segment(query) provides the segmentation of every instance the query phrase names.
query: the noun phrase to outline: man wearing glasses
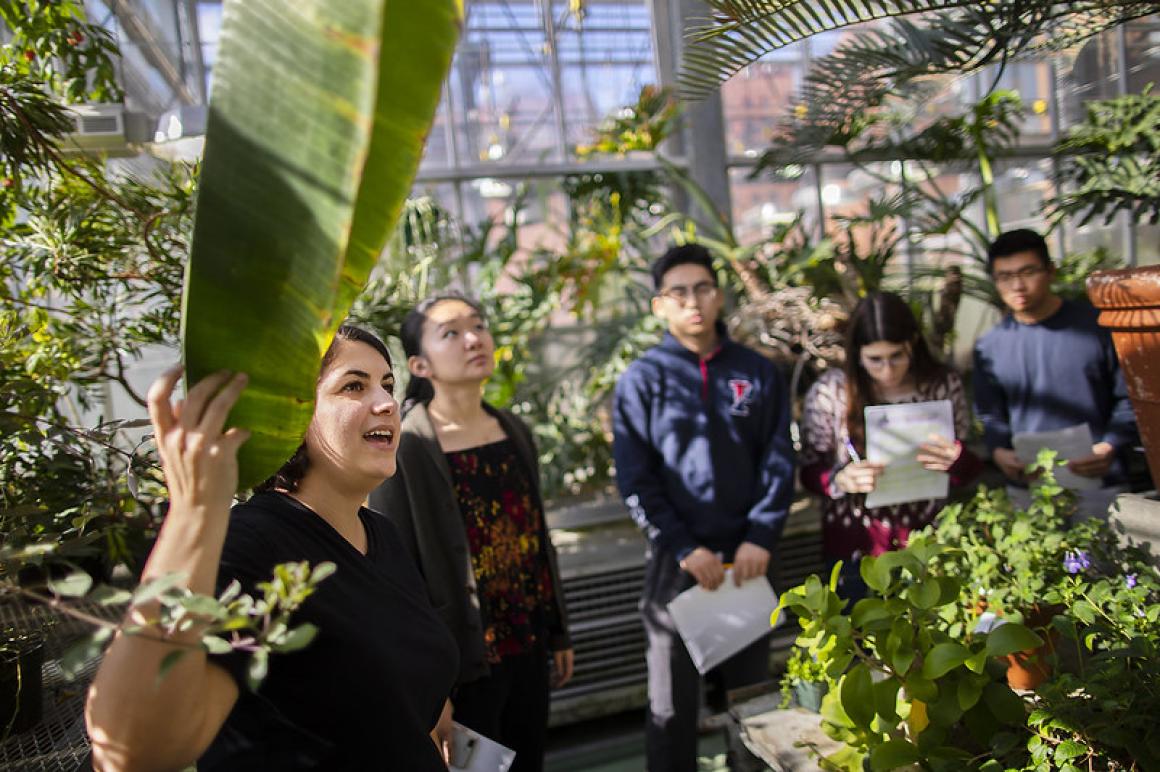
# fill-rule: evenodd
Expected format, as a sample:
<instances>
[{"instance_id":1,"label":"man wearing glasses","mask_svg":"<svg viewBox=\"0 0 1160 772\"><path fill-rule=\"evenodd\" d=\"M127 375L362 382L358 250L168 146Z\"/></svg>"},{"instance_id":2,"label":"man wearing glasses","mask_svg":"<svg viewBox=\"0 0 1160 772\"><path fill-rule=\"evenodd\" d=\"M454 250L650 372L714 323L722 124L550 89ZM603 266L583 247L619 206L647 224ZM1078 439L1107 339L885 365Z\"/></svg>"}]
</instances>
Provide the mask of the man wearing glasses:
<instances>
[{"instance_id":1,"label":"man wearing glasses","mask_svg":"<svg viewBox=\"0 0 1160 772\"><path fill-rule=\"evenodd\" d=\"M725 565L731 563L735 583L767 574L792 498L794 463L789 434L790 398L782 377L770 360L728 338L720 318L724 302L708 250L696 244L672 248L651 266L655 289L651 310L669 327L662 341L630 366L617 383L614 400L614 453L618 485L632 516L648 537L649 547L641 608L648 644L649 714L645 740L650 772L682 772L695 770L701 680L665 606L680 593L696 584L713 591L726 580ZM768 679L769 641L766 636L721 665L718 670L726 690Z\"/></svg>"},{"instance_id":2,"label":"man wearing glasses","mask_svg":"<svg viewBox=\"0 0 1160 772\"><path fill-rule=\"evenodd\" d=\"M1017 502L1028 502L1026 466L1036 459L1019 457L1012 446L1013 435L1029 432L1055 431L1086 422L1094 441L1090 454L1069 459L1067 468L1078 476L1102 480L1099 490L1079 491L1078 514L1107 519L1107 507L1124 485L1124 455L1137 439L1136 422L1109 333L1097 325L1098 312L1086 303L1063 299L1050 290L1056 272L1043 237L1034 231L1022 229L1000 234L988 249L988 268L1001 298L1011 313L978 340L975 349L974 389L976 410L983 423L986 443L992 459L1010 482Z\"/></svg>"}]
</instances>

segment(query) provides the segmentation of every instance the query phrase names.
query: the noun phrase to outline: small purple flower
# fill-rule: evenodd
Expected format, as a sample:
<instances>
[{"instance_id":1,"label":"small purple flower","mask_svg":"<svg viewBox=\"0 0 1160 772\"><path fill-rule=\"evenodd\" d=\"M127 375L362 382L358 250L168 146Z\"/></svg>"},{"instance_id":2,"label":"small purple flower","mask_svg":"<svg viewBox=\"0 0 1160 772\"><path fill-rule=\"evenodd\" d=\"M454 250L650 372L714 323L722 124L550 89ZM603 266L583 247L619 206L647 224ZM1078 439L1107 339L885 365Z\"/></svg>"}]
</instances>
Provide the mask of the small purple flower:
<instances>
[{"instance_id":1,"label":"small purple flower","mask_svg":"<svg viewBox=\"0 0 1160 772\"><path fill-rule=\"evenodd\" d=\"M1130 589L1137 587L1138 579L1137 574L1129 574L1125 576L1125 583L1127 588Z\"/></svg>"},{"instance_id":2,"label":"small purple flower","mask_svg":"<svg viewBox=\"0 0 1160 772\"><path fill-rule=\"evenodd\" d=\"M1090 559L1088 555L1085 551L1080 550L1073 552L1070 551L1066 553L1063 565L1066 571L1070 574L1074 575L1090 567Z\"/></svg>"}]
</instances>

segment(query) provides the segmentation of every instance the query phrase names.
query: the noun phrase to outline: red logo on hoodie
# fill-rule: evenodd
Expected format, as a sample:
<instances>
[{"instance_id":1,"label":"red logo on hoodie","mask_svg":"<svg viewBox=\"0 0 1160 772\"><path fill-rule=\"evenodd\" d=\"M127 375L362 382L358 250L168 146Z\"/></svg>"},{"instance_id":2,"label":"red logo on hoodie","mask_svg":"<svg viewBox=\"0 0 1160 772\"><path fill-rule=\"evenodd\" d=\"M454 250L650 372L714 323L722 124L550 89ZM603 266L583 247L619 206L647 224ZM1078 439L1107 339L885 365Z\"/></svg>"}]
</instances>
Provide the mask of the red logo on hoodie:
<instances>
[{"instance_id":1,"label":"red logo on hoodie","mask_svg":"<svg viewBox=\"0 0 1160 772\"><path fill-rule=\"evenodd\" d=\"M749 415L749 404L750 396L753 390L753 386L752 382L746 379L730 379L728 383L733 400L730 409L730 414L741 416L745 416Z\"/></svg>"}]
</instances>

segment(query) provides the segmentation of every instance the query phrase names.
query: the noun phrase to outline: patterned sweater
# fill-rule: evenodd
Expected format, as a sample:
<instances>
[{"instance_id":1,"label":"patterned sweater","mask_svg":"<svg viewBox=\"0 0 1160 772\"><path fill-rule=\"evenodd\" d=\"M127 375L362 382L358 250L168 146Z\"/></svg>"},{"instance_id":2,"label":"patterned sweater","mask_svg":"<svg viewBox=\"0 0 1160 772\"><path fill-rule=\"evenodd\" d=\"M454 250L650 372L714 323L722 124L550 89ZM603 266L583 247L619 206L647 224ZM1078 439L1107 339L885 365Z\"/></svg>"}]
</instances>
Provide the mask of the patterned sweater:
<instances>
[{"instance_id":1,"label":"patterned sweater","mask_svg":"<svg viewBox=\"0 0 1160 772\"><path fill-rule=\"evenodd\" d=\"M825 372L807 393L802 424L802 462L801 477L804 487L822 497L823 531L823 551L826 558L847 560L867 555L874 556L905 546L910 531L928 525L944 504L943 500L915 502L869 509L864 506L865 494L846 494L830 483L835 472L852 460L846 448L849 437L846 425L847 401L845 372L835 368ZM948 369L944 376L922 386L897 402L915 402L948 399L952 404L957 442L961 443L969 431L970 412L960 375ZM980 459L964 447L959 457L949 470L951 485L966 485L983 469Z\"/></svg>"}]
</instances>

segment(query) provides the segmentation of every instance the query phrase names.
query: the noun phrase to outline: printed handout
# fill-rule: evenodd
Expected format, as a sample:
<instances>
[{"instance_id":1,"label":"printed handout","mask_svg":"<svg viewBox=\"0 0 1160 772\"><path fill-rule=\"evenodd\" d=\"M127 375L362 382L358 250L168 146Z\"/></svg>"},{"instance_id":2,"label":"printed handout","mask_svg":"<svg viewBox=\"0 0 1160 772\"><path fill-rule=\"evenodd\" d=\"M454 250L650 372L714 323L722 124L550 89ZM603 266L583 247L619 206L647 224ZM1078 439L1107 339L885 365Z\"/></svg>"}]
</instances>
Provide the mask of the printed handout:
<instances>
[{"instance_id":1,"label":"printed handout","mask_svg":"<svg viewBox=\"0 0 1160 772\"><path fill-rule=\"evenodd\" d=\"M1087 423L1083 423L1059 430L1015 434L1012 443L1017 456L1025 463L1030 464L1036 460L1038 453L1042 448L1057 451L1060 459L1069 460L1082 458L1092 455L1093 439ZM1056 479L1061 486L1073 490L1094 490L1102 487L1102 481L1098 478L1083 477L1072 472L1065 466L1059 466L1054 471Z\"/></svg>"},{"instance_id":2,"label":"printed handout","mask_svg":"<svg viewBox=\"0 0 1160 772\"><path fill-rule=\"evenodd\" d=\"M925 402L869 406L864 410L868 460L885 464L885 469L879 477L874 491L867 494L865 505L869 508L881 507L909 502L945 498L949 491L949 476L945 473L925 469L916 459L920 445L928 441L932 434L953 440L955 436L952 404L948 399Z\"/></svg>"},{"instance_id":3,"label":"printed handout","mask_svg":"<svg viewBox=\"0 0 1160 772\"><path fill-rule=\"evenodd\" d=\"M714 591L708 591L698 585L682 593L668 604L668 609L692 659L699 672L703 674L771 631L770 622L771 616L777 605L777 599L766 577L752 578L737 588L732 577L732 569L727 569L724 583Z\"/></svg>"},{"instance_id":4,"label":"printed handout","mask_svg":"<svg viewBox=\"0 0 1160 772\"><path fill-rule=\"evenodd\" d=\"M513 763L516 755L514 751L457 722L453 722L453 734L451 743L449 771L454 772L507 772Z\"/></svg>"}]
</instances>

